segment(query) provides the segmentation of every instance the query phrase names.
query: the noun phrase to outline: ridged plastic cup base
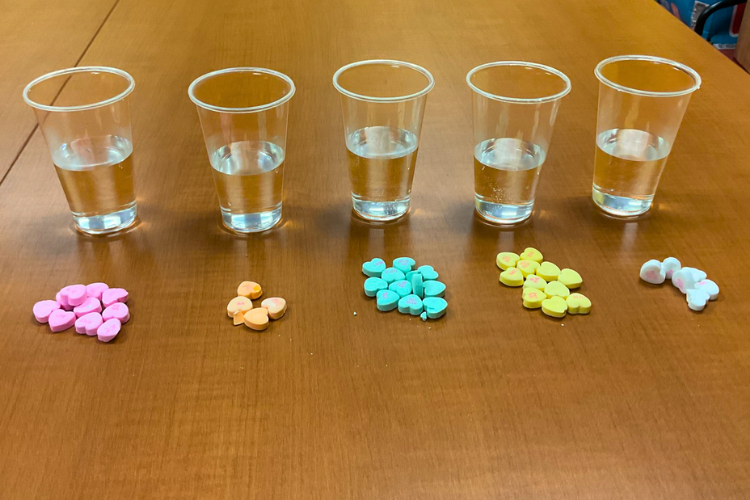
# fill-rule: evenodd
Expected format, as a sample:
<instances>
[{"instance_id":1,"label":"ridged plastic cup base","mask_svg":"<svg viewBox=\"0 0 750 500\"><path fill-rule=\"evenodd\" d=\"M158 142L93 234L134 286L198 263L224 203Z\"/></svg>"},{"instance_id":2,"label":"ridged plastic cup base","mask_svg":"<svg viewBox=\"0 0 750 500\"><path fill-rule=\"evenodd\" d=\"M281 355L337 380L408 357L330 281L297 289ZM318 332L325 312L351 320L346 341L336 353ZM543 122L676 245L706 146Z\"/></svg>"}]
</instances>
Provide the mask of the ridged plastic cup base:
<instances>
[{"instance_id":1,"label":"ridged plastic cup base","mask_svg":"<svg viewBox=\"0 0 750 500\"><path fill-rule=\"evenodd\" d=\"M475 196L475 208L478 214L484 219L494 224L506 225L519 223L527 219L531 216L533 209L533 202L528 204L519 205L507 204L501 204L484 201Z\"/></svg>"},{"instance_id":2,"label":"ridged plastic cup base","mask_svg":"<svg viewBox=\"0 0 750 500\"><path fill-rule=\"evenodd\" d=\"M239 233L253 233L267 230L272 228L280 221L282 212L281 203L278 208L268 211L253 213L240 214L232 213L222 210L222 220L224 225L230 230Z\"/></svg>"},{"instance_id":3,"label":"ridged plastic cup base","mask_svg":"<svg viewBox=\"0 0 750 500\"><path fill-rule=\"evenodd\" d=\"M405 215L409 209L410 201L410 196L400 200L384 202L376 201L365 201L353 196L352 198L354 211L361 217L367 220L383 222L395 220Z\"/></svg>"},{"instance_id":4,"label":"ridged plastic cup base","mask_svg":"<svg viewBox=\"0 0 750 500\"><path fill-rule=\"evenodd\" d=\"M603 192L595 185L593 185L592 194L593 201L604 211L609 214L620 217L634 217L642 214L648 211L652 207L653 196L642 199L638 199L613 195Z\"/></svg>"},{"instance_id":5,"label":"ridged plastic cup base","mask_svg":"<svg viewBox=\"0 0 750 500\"><path fill-rule=\"evenodd\" d=\"M92 235L103 235L117 232L127 228L135 223L137 215L137 207L135 202L129 207L118 211L103 215L93 216L78 216L73 213L74 222L78 230L84 233Z\"/></svg>"}]
</instances>

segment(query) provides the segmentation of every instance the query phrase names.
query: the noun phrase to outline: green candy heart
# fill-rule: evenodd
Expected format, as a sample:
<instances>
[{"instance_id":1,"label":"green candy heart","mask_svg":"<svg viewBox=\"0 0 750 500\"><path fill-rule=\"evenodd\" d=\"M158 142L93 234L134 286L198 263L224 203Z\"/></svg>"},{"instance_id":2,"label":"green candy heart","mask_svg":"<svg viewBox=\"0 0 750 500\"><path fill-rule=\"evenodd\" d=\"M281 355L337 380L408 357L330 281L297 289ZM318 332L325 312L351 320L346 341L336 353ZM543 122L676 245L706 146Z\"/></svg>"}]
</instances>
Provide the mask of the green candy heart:
<instances>
[{"instance_id":1,"label":"green candy heart","mask_svg":"<svg viewBox=\"0 0 750 500\"><path fill-rule=\"evenodd\" d=\"M400 313L406 314L410 314L416 316L421 314L423 310L423 303L421 299L417 296L412 294L402 297L398 302L398 309Z\"/></svg>"},{"instance_id":2,"label":"green candy heart","mask_svg":"<svg viewBox=\"0 0 750 500\"><path fill-rule=\"evenodd\" d=\"M425 281L431 280L435 280L438 278L439 274L434 270L432 266L425 265L419 267L418 270L423 277Z\"/></svg>"},{"instance_id":3,"label":"green candy heart","mask_svg":"<svg viewBox=\"0 0 750 500\"><path fill-rule=\"evenodd\" d=\"M387 286L388 290L395 291L400 297L404 297L412 293L412 289L411 284L406 280L400 280L394 282Z\"/></svg>"},{"instance_id":4,"label":"green candy heart","mask_svg":"<svg viewBox=\"0 0 750 500\"><path fill-rule=\"evenodd\" d=\"M365 280L364 287L365 294L369 297L375 297L378 291L387 289L389 284L380 278L376 277L371 277Z\"/></svg>"},{"instance_id":5,"label":"green candy heart","mask_svg":"<svg viewBox=\"0 0 750 500\"><path fill-rule=\"evenodd\" d=\"M381 290L377 292L377 306L378 310L386 312L392 310L396 308L401 297L395 292L388 290Z\"/></svg>"},{"instance_id":6,"label":"green candy heart","mask_svg":"<svg viewBox=\"0 0 750 500\"><path fill-rule=\"evenodd\" d=\"M393 267L405 273L407 273L411 271L416 263L415 260L409 257L400 257L393 260Z\"/></svg>"},{"instance_id":7,"label":"green candy heart","mask_svg":"<svg viewBox=\"0 0 750 500\"><path fill-rule=\"evenodd\" d=\"M424 297L423 282L423 276L419 273L412 275L411 279L412 293L416 295L421 298Z\"/></svg>"},{"instance_id":8,"label":"green candy heart","mask_svg":"<svg viewBox=\"0 0 750 500\"><path fill-rule=\"evenodd\" d=\"M424 282L424 297L443 297L445 293L446 286L443 282L437 281L432 280Z\"/></svg>"},{"instance_id":9,"label":"green candy heart","mask_svg":"<svg viewBox=\"0 0 750 500\"><path fill-rule=\"evenodd\" d=\"M447 302L443 298L435 297L428 297L423 300L423 304L425 311L430 319L437 319L441 317L445 314L447 307Z\"/></svg>"},{"instance_id":10,"label":"green candy heart","mask_svg":"<svg viewBox=\"0 0 750 500\"><path fill-rule=\"evenodd\" d=\"M370 261L363 263L362 268L362 272L366 275L370 277L381 277L382 272L386 269L386 264L381 258L375 258Z\"/></svg>"},{"instance_id":11,"label":"green candy heart","mask_svg":"<svg viewBox=\"0 0 750 500\"><path fill-rule=\"evenodd\" d=\"M397 269L393 268L389 268L382 271L381 278L390 284L396 281L402 280L405 278L405 274L401 271Z\"/></svg>"}]
</instances>

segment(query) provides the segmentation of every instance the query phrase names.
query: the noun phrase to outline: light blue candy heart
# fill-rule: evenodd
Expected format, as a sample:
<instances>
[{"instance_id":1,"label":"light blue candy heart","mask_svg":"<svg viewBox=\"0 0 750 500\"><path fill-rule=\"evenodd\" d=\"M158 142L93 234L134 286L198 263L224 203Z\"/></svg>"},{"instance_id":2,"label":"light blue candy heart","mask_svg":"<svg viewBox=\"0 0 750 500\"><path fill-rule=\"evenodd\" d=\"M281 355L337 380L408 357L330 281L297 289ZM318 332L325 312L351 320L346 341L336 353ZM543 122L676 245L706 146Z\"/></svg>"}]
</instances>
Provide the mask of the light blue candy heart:
<instances>
[{"instance_id":1,"label":"light blue candy heart","mask_svg":"<svg viewBox=\"0 0 750 500\"><path fill-rule=\"evenodd\" d=\"M422 275L417 270L414 270L407 272L405 278L407 281L411 282L411 277L417 274L418 274Z\"/></svg>"},{"instance_id":2,"label":"light blue candy heart","mask_svg":"<svg viewBox=\"0 0 750 500\"><path fill-rule=\"evenodd\" d=\"M387 312L392 310L396 308L401 297L395 292L388 290L381 290L377 292L377 306L378 310Z\"/></svg>"},{"instance_id":3,"label":"light blue candy heart","mask_svg":"<svg viewBox=\"0 0 750 500\"><path fill-rule=\"evenodd\" d=\"M430 319L436 319L441 317L445 314L447 307L447 302L443 298L435 297L428 297L423 300L423 304L425 311Z\"/></svg>"},{"instance_id":4,"label":"light blue candy heart","mask_svg":"<svg viewBox=\"0 0 750 500\"><path fill-rule=\"evenodd\" d=\"M411 280L412 289L412 293L416 295L421 298L424 297L423 283L423 279L422 274L419 273L412 275Z\"/></svg>"},{"instance_id":5,"label":"light blue candy heart","mask_svg":"<svg viewBox=\"0 0 750 500\"><path fill-rule=\"evenodd\" d=\"M427 314L426 312L422 312L420 315L420 317L422 320L423 321L427 321Z\"/></svg>"},{"instance_id":6,"label":"light blue candy heart","mask_svg":"<svg viewBox=\"0 0 750 500\"><path fill-rule=\"evenodd\" d=\"M446 285L439 281L435 281L433 280L424 282L424 297L443 297L446 289Z\"/></svg>"},{"instance_id":7,"label":"light blue candy heart","mask_svg":"<svg viewBox=\"0 0 750 500\"><path fill-rule=\"evenodd\" d=\"M405 274L401 271L397 269L393 268L387 268L382 272L381 277L385 281L390 284L396 281L402 280L405 278Z\"/></svg>"},{"instance_id":8,"label":"light blue candy heart","mask_svg":"<svg viewBox=\"0 0 750 500\"><path fill-rule=\"evenodd\" d=\"M423 307L422 300L418 296L411 294L413 295L408 295L401 298L398 303L398 308L399 312L406 314L410 314L416 316L423 312Z\"/></svg>"},{"instance_id":9,"label":"light blue candy heart","mask_svg":"<svg viewBox=\"0 0 750 500\"><path fill-rule=\"evenodd\" d=\"M387 289L389 284L380 278L375 277L371 277L365 280L364 287L365 294L369 297L375 297L378 291Z\"/></svg>"},{"instance_id":10,"label":"light blue candy heart","mask_svg":"<svg viewBox=\"0 0 750 500\"><path fill-rule=\"evenodd\" d=\"M381 277L381 273L386 269L386 264L381 258L375 258L370 261L363 263L362 268L362 272L366 275L370 277Z\"/></svg>"},{"instance_id":11,"label":"light blue candy heart","mask_svg":"<svg viewBox=\"0 0 750 500\"><path fill-rule=\"evenodd\" d=\"M400 297L404 297L411 294L412 289L411 285L408 281L404 280L400 280L394 282L387 286L388 290L395 291Z\"/></svg>"},{"instance_id":12,"label":"light blue candy heart","mask_svg":"<svg viewBox=\"0 0 750 500\"><path fill-rule=\"evenodd\" d=\"M409 257L400 257L393 260L393 267L405 273L407 273L411 271L416 263L415 260Z\"/></svg>"},{"instance_id":13,"label":"light blue candy heart","mask_svg":"<svg viewBox=\"0 0 750 500\"><path fill-rule=\"evenodd\" d=\"M431 280L435 280L438 278L439 274L434 270L432 266L425 265L419 267L418 270L422 275L425 281Z\"/></svg>"}]
</instances>

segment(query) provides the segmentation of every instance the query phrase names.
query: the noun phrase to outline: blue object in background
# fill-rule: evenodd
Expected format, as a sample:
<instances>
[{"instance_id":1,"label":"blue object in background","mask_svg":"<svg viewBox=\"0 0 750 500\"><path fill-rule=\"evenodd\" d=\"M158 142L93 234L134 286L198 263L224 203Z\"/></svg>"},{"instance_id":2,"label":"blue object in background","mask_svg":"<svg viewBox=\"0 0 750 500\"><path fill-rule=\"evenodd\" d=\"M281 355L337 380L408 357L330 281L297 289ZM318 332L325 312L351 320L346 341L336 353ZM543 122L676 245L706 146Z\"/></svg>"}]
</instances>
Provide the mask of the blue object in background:
<instances>
[{"instance_id":1,"label":"blue object in background","mask_svg":"<svg viewBox=\"0 0 750 500\"><path fill-rule=\"evenodd\" d=\"M711 15L706 22L702 35L707 40L711 42L716 48L726 52L731 56L736 45L745 6L744 4L720 10ZM660 4L687 25L694 28L699 15L709 6L719 2L719 0L657 0Z\"/></svg>"}]
</instances>

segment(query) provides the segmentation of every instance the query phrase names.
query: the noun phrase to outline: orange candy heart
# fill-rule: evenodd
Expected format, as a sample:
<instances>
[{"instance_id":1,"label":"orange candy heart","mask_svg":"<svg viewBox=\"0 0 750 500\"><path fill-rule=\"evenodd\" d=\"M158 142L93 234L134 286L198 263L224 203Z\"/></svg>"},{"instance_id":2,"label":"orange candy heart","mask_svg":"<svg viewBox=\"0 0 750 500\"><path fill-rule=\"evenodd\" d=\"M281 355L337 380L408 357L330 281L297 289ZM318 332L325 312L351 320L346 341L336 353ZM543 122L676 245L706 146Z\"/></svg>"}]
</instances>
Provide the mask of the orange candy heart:
<instances>
[{"instance_id":1,"label":"orange candy heart","mask_svg":"<svg viewBox=\"0 0 750 500\"><path fill-rule=\"evenodd\" d=\"M237 295L242 296L252 299L258 299L262 294L262 288L258 283L250 281L244 281L238 286Z\"/></svg>"},{"instance_id":2,"label":"orange candy heart","mask_svg":"<svg viewBox=\"0 0 750 500\"><path fill-rule=\"evenodd\" d=\"M253 307L251 300L244 296L240 296L232 299L227 306L227 312L228 316L233 318L235 313L239 311L244 313L252 309Z\"/></svg>"},{"instance_id":3,"label":"orange candy heart","mask_svg":"<svg viewBox=\"0 0 750 500\"><path fill-rule=\"evenodd\" d=\"M268 310L264 308L257 308L249 311L244 314L244 321L245 325L254 330L259 331L265 330L268 326L269 323Z\"/></svg>"},{"instance_id":4,"label":"orange candy heart","mask_svg":"<svg viewBox=\"0 0 750 500\"><path fill-rule=\"evenodd\" d=\"M262 301L261 307L266 309L271 320L275 320L280 319L285 313L287 309L287 304L285 299L278 297L271 297L273 298L268 298Z\"/></svg>"}]
</instances>

